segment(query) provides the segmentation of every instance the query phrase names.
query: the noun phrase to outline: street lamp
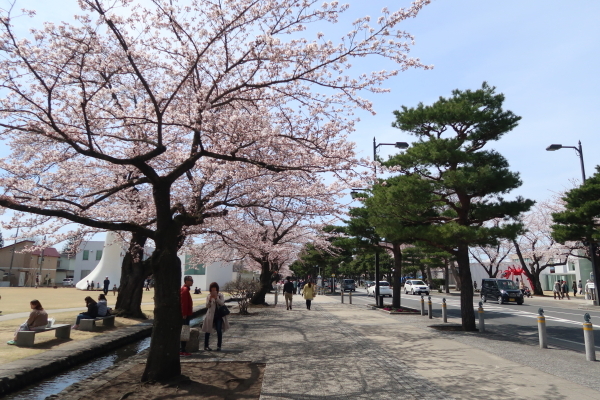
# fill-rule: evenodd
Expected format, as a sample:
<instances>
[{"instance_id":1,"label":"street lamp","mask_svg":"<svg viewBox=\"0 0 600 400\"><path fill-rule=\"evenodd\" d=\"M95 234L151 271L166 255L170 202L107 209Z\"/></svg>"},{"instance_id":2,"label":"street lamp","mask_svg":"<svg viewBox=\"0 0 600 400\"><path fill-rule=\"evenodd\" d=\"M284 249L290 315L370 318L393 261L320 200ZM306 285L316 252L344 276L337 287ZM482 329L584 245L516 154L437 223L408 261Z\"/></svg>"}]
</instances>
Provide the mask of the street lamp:
<instances>
[{"instance_id":1,"label":"street lamp","mask_svg":"<svg viewBox=\"0 0 600 400\"><path fill-rule=\"evenodd\" d=\"M406 142L385 143L381 143L377 144L376 142L376 138L374 136L373 141L373 160L375 163L376 159L376 155L377 149L379 146L383 146L385 145L390 146L394 146L400 149L405 149L409 147L409 144ZM376 166L374 163L374 171L376 174Z\"/></svg>"},{"instance_id":2,"label":"street lamp","mask_svg":"<svg viewBox=\"0 0 600 400\"><path fill-rule=\"evenodd\" d=\"M582 182L585 183L586 179L582 147L581 142L582 141L578 141L578 146L564 146L560 144L552 144L545 149L548 151L555 151L564 148L570 148L574 149L577 153L580 159L581 170L582 178ZM589 249L592 266L594 277L594 292L595 296L594 305L599 305L598 271L597 265L595 259L595 245L592 240L589 245Z\"/></svg>"},{"instance_id":3,"label":"street lamp","mask_svg":"<svg viewBox=\"0 0 600 400\"><path fill-rule=\"evenodd\" d=\"M376 248L375 257L375 290L376 304L381 307L384 306L382 298L380 303L380 294L379 277L380 273L379 262L379 252ZM376 139L374 136L373 141L373 150L374 170L375 174L377 173L375 161L376 161L377 151L378 146L394 146L399 149L405 149L409 147L409 144L406 142L384 143L376 144Z\"/></svg>"}]
</instances>

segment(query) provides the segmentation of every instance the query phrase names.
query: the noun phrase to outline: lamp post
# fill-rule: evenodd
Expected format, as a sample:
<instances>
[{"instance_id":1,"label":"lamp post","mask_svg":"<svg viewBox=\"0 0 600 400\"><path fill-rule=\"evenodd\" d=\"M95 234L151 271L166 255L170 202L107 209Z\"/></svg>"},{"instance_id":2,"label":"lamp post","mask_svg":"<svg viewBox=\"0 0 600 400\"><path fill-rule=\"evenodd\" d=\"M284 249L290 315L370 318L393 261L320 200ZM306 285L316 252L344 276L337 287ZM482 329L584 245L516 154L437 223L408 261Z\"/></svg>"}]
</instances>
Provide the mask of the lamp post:
<instances>
[{"instance_id":1,"label":"lamp post","mask_svg":"<svg viewBox=\"0 0 600 400\"><path fill-rule=\"evenodd\" d=\"M377 248L375 255L375 290L376 304L380 307L384 307L383 300L381 300L381 304L379 304L380 300L380 292L379 277L380 273L379 262L379 252ZM405 149L409 147L409 144L406 142L384 143L376 144L376 139L374 136L373 141L373 156L374 166L375 180L377 171L375 162L377 157L377 148L380 146L394 146L399 149Z\"/></svg>"},{"instance_id":2,"label":"lamp post","mask_svg":"<svg viewBox=\"0 0 600 400\"><path fill-rule=\"evenodd\" d=\"M592 240L590 240L589 247L590 257L591 261L594 280L594 305L598 306L599 304L598 271L598 267L595 258L595 245ZM582 147L581 142L582 141L578 141L578 146L564 146L560 144L552 144L545 149L548 151L555 151L564 148L570 148L574 149L577 153L580 159L581 170L582 178L582 182L585 183L586 179Z\"/></svg>"}]
</instances>

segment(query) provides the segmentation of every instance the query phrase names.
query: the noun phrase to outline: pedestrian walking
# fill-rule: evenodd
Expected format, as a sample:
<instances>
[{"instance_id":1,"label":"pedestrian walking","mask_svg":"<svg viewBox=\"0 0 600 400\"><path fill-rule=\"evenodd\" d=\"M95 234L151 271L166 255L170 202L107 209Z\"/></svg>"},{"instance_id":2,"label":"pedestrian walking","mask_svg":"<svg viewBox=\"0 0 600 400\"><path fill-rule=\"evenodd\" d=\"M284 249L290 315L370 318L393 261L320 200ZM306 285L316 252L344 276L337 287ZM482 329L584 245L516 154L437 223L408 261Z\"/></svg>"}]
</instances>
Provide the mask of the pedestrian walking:
<instances>
[{"instance_id":1,"label":"pedestrian walking","mask_svg":"<svg viewBox=\"0 0 600 400\"><path fill-rule=\"evenodd\" d=\"M567 282L564 280L563 279L561 286L563 297L563 299L566 295L568 301L569 300L570 300L569 294L569 290Z\"/></svg>"},{"instance_id":2,"label":"pedestrian walking","mask_svg":"<svg viewBox=\"0 0 600 400\"><path fill-rule=\"evenodd\" d=\"M306 303L306 307L309 311L311 308L311 303L314 298L316 294L315 291L315 286L311 283L313 282L309 281L303 287L302 293L305 299Z\"/></svg>"},{"instance_id":3,"label":"pedestrian walking","mask_svg":"<svg viewBox=\"0 0 600 400\"><path fill-rule=\"evenodd\" d=\"M97 290L100 290L100 283L98 280L97 285Z\"/></svg>"},{"instance_id":4,"label":"pedestrian walking","mask_svg":"<svg viewBox=\"0 0 600 400\"><path fill-rule=\"evenodd\" d=\"M523 280L522 279L519 283L519 288L522 294L523 296L525 292L525 285Z\"/></svg>"},{"instance_id":5,"label":"pedestrian walking","mask_svg":"<svg viewBox=\"0 0 600 400\"><path fill-rule=\"evenodd\" d=\"M287 281L283 286L283 290L284 296L286 303L287 310L292 310L293 291L294 289L292 282L290 277L286 277Z\"/></svg>"},{"instance_id":6,"label":"pedestrian walking","mask_svg":"<svg viewBox=\"0 0 600 400\"><path fill-rule=\"evenodd\" d=\"M573 281L572 287L573 291L573 295L575 299L576 298L577 290L578 289L577 282L575 281Z\"/></svg>"},{"instance_id":7,"label":"pedestrian walking","mask_svg":"<svg viewBox=\"0 0 600 400\"><path fill-rule=\"evenodd\" d=\"M113 291L113 295L115 296L118 290L117 286L115 283L112 290Z\"/></svg>"},{"instance_id":8,"label":"pedestrian walking","mask_svg":"<svg viewBox=\"0 0 600 400\"><path fill-rule=\"evenodd\" d=\"M582 295L583 293L583 287L582 282L583 281L579 280L578 285L579 294Z\"/></svg>"},{"instance_id":9,"label":"pedestrian walking","mask_svg":"<svg viewBox=\"0 0 600 400\"><path fill-rule=\"evenodd\" d=\"M35 288L37 289L39 285L39 275L37 275L35 281Z\"/></svg>"},{"instance_id":10,"label":"pedestrian walking","mask_svg":"<svg viewBox=\"0 0 600 400\"><path fill-rule=\"evenodd\" d=\"M474 292L477 292L477 283L475 280L473 283Z\"/></svg>"},{"instance_id":11,"label":"pedestrian walking","mask_svg":"<svg viewBox=\"0 0 600 400\"><path fill-rule=\"evenodd\" d=\"M104 295L108 295L107 294L109 290L110 281L108 277L109 276L106 276L104 281L103 282L104 286L103 291L104 291Z\"/></svg>"},{"instance_id":12,"label":"pedestrian walking","mask_svg":"<svg viewBox=\"0 0 600 400\"><path fill-rule=\"evenodd\" d=\"M147 279L146 280L145 290L148 291L150 290L149 285L150 287L150 280L149 278Z\"/></svg>"},{"instance_id":13,"label":"pedestrian walking","mask_svg":"<svg viewBox=\"0 0 600 400\"><path fill-rule=\"evenodd\" d=\"M39 329L43 329L47 326L48 322L48 315L38 300L32 300L30 303L30 307L32 310L27 321L19 326L15 332L13 340L8 341L7 344L12 345L16 345L17 333L20 331L31 331Z\"/></svg>"},{"instance_id":14,"label":"pedestrian walking","mask_svg":"<svg viewBox=\"0 0 600 400\"><path fill-rule=\"evenodd\" d=\"M216 332L217 334L217 351L221 351L222 345L222 339L223 333L227 331L230 328L227 316L223 316L219 311L219 308L225 305L225 300L223 295L219 291L219 287L218 283L214 282L209 285L209 294L206 301L207 312L205 316L201 330L205 333L205 338L204 351L213 351L209 346L210 334Z\"/></svg>"},{"instance_id":15,"label":"pedestrian walking","mask_svg":"<svg viewBox=\"0 0 600 400\"><path fill-rule=\"evenodd\" d=\"M558 300L562 299L561 292L561 284L560 280L559 280L554 283L553 290L554 299L556 299L558 295Z\"/></svg>"},{"instance_id":16,"label":"pedestrian walking","mask_svg":"<svg viewBox=\"0 0 600 400\"><path fill-rule=\"evenodd\" d=\"M192 277L188 275L184 277L184 283L180 290L180 300L182 319L183 317L182 326L182 330L185 329L189 329L190 322L193 312L193 305L192 298L190 292L190 288L193 283ZM180 356L190 356L191 354L186 351L187 341L180 341ZM183 328L185 325L188 328Z\"/></svg>"},{"instance_id":17,"label":"pedestrian walking","mask_svg":"<svg viewBox=\"0 0 600 400\"><path fill-rule=\"evenodd\" d=\"M293 285L294 291L293 289L293 294L297 294L298 284L297 280L295 280L293 281Z\"/></svg>"},{"instance_id":18,"label":"pedestrian walking","mask_svg":"<svg viewBox=\"0 0 600 400\"><path fill-rule=\"evenodd\" d=\"M88 279L86 282L87 285L86 290L88 290L89 292L90 288L90 283Z\"/></svg>"}]
</instances>

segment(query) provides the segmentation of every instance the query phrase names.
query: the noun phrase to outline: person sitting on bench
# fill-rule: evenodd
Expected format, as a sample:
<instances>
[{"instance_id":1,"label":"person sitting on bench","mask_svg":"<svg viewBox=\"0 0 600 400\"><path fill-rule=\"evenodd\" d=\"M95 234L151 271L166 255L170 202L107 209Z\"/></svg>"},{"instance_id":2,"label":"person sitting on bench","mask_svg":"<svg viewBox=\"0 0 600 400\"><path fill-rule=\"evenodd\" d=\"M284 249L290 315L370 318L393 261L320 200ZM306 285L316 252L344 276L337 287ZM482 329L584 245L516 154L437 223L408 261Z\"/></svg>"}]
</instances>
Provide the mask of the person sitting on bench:
<instances>
[{"instance_id":1,"label":"person sitting on bench","mask_svg":"<svg viewBox=\"0 0 600 400\"><path fill-rule=\"evenodd\" d=\"M32 310L28 319L25 323L21 324L19 328L15 332L14 339L7 342L7 344L12 345L16 344L17 334L20 331L29 331L46 328L48 321L48 315L38 300L33 300L29 303Z\"/></svg>"},{"instance_id":2,"label":"person sitting on bench","mask_svg":"<svg viewBox=\"0 0 600 400\"><path fill-rule=\"evenodd\" d=\"M88 309L87 312L79 314L77 317L75 325L72 326L72 329L78 329L81 319L95 319L98 315L98 306L96 302L89 296L88 295L85 299L86 305Z\"/></svg>"},{"instance_id":3,"label":"person sitting on bench","mask_svg":"<svg viewBox=\"0 0 600 400\"><path fill-rule=\"evenodd\" d=\"M98 309L98 317L104 317L109 315L112 310L111 308L107 306L107 300L104 294L99 294L98 299L97 305Z\"/></svg>"},{"instance_id":4,"label":"person sitting on bench","mask_svg":"<svg viewBox=\"0 0 600 400\"><path fill-rule=\"evenodd\" d=\"M197 287L195 287L194 294L201 294L201 289Z\"/></svg>"}]
</instances>

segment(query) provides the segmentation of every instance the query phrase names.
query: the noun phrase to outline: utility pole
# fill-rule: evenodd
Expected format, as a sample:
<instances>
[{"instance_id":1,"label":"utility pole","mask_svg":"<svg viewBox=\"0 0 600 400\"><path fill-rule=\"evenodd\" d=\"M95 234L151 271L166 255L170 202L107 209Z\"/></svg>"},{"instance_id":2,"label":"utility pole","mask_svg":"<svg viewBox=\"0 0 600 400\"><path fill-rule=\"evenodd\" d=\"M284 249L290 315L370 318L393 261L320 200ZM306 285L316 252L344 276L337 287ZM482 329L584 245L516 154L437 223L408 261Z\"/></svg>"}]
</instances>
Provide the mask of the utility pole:
<instances>
[{"instance_id":1,"label":"utility pole","mask_svg":"<svg viewBox=\"0 0 600 400\"><path fill-rule=\"evenodd\" d=\"M12 279L11 281L12 272L11 274L13 262L15 249L16 247L17 240L19 228L18 226L17 229L15 236L15 240L13 246L13 248L11 254L11 258L9 270L9 286L12 286Z\"/></svg>"}]
</instances>

